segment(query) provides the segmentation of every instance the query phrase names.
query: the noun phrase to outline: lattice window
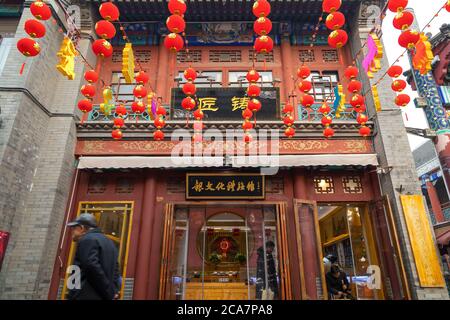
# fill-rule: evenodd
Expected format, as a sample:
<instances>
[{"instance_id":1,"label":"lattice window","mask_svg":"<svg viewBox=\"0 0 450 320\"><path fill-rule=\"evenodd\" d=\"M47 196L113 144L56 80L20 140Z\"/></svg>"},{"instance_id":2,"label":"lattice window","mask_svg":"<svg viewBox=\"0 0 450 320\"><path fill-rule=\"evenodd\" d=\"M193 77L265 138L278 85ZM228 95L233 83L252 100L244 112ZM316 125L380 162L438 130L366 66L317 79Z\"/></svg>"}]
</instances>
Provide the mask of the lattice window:
<instances>
[{"instance_id":1,"label":"lattice window","mask_svg":"<svg viewBox=\"0 0 450 320\"><path fill-rule=\"evenodd\" d=\"M139 49L134 51L135 61L136 59L136 64L137 66L137 61L138 59L140 63L149 63L151 59L151 50L141 49Z\"/></svg>"},{"instance_id":2,"label":"lattice window","mask_svg":"<svg viewBox=\"0 0 450 320\"><path fill-rule=\"evenodd\" d=\"M302 62L315 62L315 54L313 50L300 50L299 53L299 60Z\"/></svg>"},{"instance_id":3,"label":"lattice window","mask_svg":"<svg viewBox=\"0 0 450 320\"><path fill-rule=\"evenodd\" d=\"M335 190L333 178L328 176L317 176L319 177L314 177L314 183L315 193L318 194L334 194Z\"/></svg>"},{"instance_id":4,"label":"lattice window","mask_svg":"<svg viewBox=\"0 0 450 320\"><path fill-rule=\"evenodd\" d=\"M270 178L266 178L266 188L265 188L267 193L278 194L283 194L284 192L284 179L282 178L276 177L272 177Z\"/></svg>"},{"instance_id":5,"label":"lattice window","mask_svg":"<svg viewBox=\"0 0 450 320\"><path fill-rule=\"evenodd\" d=\"M323 61L326 62L331 63L335 62L339 62L338 55L338 51L336 50L323 50L322 53Z\"/></svg>"},{"instance_id":6,"label":"lattice window","mask_svg":"<svg viewBox=\"0 0 450 320\"><path fill-rule=\"evenodd\" d=\"M107 187L106 181L104 178L94 175L89 178L89 179L87 192L90 194L100 194L105 192Z\"/></svg>"},{"instance_id":7,"label":"lattice window","mask_svg":"<svg viewBox=\"0 0 450 320\"><path fill-rule=\"evenodd\" d=\"M272 51L269 53L257 53L255 57L255 61L258 62L264 62L273 63L274 61L274 52ZM255 51L254 50L250 50L249 55L249 61L253 61L253 57L255 53Z\"/></svg>"},{"instance_id":8,"label":"lattice window","mask_svg":"<svg viewBox=\"0 0 450 320\"><path fill-rule=\"evenodd\" d=\"M112 62L115 63L121 63L122 61L122 51L120 50L114 50L112 56Z\"/></svg>"},{"instance_id":9,"label":"lattice window","mask_svg":"<svg viewBox=\"0 0 450 320\"><path fill-rule=\"evenodd\" d=\"M362 194L363 192L363 188L361 178L360 176L347 176L342 178L342 182L344 191L344 193L349 194Z\"/></svg>"},{"instance_id":10,"label":"lattice window","mask_svg":"<svg viewBox=\"0 0 450 320\"><path fill-rule=\"evenodd\" d=\"M187 52L185 51L179 51L177 54L177 62L180 63L189 63L187 62L197 63L201 62L202 58L202 51L200 50L190 50L189 53L189 58Z\"/></svg>"},{"instance_id":11,"label":"lattice window","mask_svg":"<svg viewBox=\"0 0 450 320\"><path fill-rule=\"evenodd\" d=\"M210 62L223 63L241 62L242 60L242 54L240 50L211 50L209 53L209 58Z\"/></svg>"},{"instance_id":12,"label":"lattice window","mask_svg":"<svg viewBox=\"0 0 450 320\"><path fill-rule=\"evenodd\" d=\"M116 181L116 185L115 192L118 193L132 193L134 190L134 180L129 178L118 178Z\"/></svg>"}]
</instances>

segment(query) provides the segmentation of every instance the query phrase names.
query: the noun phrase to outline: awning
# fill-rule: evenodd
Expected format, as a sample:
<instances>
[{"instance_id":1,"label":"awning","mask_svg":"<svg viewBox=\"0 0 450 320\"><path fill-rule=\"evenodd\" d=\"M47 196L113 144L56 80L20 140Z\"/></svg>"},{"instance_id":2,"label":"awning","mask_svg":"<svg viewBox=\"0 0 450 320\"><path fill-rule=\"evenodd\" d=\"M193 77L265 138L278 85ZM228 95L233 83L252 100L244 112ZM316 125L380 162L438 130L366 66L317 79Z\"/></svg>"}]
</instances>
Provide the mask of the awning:
<instances>
[{"instance_id":1,"label":"awning","mask_svg":"<svg viewBox=\"0 0 450 320\"><path fill-rule=\"evenodd\" d=\"M377 166L378 162L376 154L349 154L341 155L331 154L329 155L292 155L270 156L254 156L198 157L147 157L141 156L99 157L80 157L78 167L78 169L120 169L143 168L197 168L220 167L233 167L237 168L250 167L267 167L271 168L286 167L332 166Z\"/></svg>"}]
</instances>

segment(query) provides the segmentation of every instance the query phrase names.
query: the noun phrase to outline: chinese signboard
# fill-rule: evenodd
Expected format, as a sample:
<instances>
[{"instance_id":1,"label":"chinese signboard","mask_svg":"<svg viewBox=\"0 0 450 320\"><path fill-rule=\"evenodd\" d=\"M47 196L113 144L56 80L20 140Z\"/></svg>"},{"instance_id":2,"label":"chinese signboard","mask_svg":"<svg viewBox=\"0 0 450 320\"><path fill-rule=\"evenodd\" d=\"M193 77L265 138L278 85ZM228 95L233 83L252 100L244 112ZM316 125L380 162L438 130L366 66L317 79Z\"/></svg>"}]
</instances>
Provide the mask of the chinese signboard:
<instances>
[{"instance_id":1,"label":"chinese signboard","mask_svg":"<svg viewBox=\"0 0 450 320\"><path fill-rule=\"evenodd\" d=\"M3 260L5 256L6 252L6 250L10 234L7 232L0 231L0 271L1 269Z\"/></svg>"},{"instance_id":2,"label":"chinese signboard","mask_svg":"<svg viewBox=\"0 0 450 320\"><path fill-rule=\"evenodd\" d=\"M264 176L255 174L241 174L237 173L229 174L189 174L188 172L186 179L186 198L191 200L212 199L243 199L265 199L265 183Z\"/></svg>"},{"instance_id":3,"label":"chinese signboard","mask_svg":"<svg viewBox=\"0 0 450 320\"><path fill-rule=\"evenodd\" d=\"M197 88L197 95L199 106L204 113L204 121L225 120L242 120L242 112L247 106L249 99L246 95L246 88ZM279 96L279 88L263 88L260 97L257 99L262 103L262 107L256 116L258 120L269 120L280 119ZM188 113L192 117L192 112L185 111L181 106L182 100L186 97L181 89L172 89L171 110L172 120L185 120Z\"/></svg>"}]
</instances>

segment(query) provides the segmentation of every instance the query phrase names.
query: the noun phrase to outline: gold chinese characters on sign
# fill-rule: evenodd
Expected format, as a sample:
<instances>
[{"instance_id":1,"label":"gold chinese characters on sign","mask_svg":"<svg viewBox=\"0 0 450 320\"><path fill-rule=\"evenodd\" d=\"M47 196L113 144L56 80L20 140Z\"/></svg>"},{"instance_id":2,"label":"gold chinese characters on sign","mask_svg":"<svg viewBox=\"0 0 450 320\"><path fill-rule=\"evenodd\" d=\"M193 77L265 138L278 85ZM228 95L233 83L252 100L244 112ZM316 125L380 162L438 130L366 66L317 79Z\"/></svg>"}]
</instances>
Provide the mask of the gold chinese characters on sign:
<instances>
[{"instance_id":1,"label":"gold chinese characters on sign","mask_svg":"<svg viewBox=\"0 0 450 320\"><path fill-rule=\"evenodd\" d=\"M65 76L70 80L74 80L75 76L75 57L77 56L77 52L73 43L71 39L67 37L65 37L57 54L60 60L59 63L56 67L58 71Z\"/></svg>"}]
</instances>

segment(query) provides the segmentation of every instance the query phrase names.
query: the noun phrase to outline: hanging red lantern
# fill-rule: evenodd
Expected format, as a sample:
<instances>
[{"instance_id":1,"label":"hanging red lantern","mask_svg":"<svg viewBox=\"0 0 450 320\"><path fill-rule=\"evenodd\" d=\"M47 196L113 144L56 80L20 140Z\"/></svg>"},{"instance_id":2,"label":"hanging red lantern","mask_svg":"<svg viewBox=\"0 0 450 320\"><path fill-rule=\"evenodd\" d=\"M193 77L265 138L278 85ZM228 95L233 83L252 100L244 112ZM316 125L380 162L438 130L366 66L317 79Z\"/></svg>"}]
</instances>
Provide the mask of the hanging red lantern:
<instances>
[{"instance_id":1,"label":"hanging red lantern","mask_svg":"<svg viewBox=\"0 0 450 320\"><path fill-rule=\"evenodd\" d=\"M180 33L184 32L186 27L186 23L182 16L176 14L172 14L174 15L169 16L166 21L166 25L169 31L173 33Z\"/></svg>"},{"instance_id":2,"label":"hanging red lantern","mask_svg":"<svg viewBox=\"0 0 450 320\"><path fill-rule=\"evenodd\" d=\"M107 40L103 39L97 39L92 45L92 49L94 53L96 56L100 56L104 58L110 57L111 56L113 52L113 48L112 46Z\"/></svg>"},{"instance_id":3,"label":"hanging red lantern","mask_svg":"<svg viewBox=\"0 0 450 320\"><path fill-rule=\"evenodd\" d=\"M359 132L361 136L366 137L370 136L371 132L371 129L369 127L365 126L364 126L360 128Z\"/></svg>"},{"instance_id":4,"label":"hanging red lantern","mask_svg":"<svg viewBox=\"0 0 450 320\"><path fill-rule=\"evenodd\" d=\"M245 120L243 124L242 125L243 130L246 131L251 130L253 129L253 125L249 120Z\"/></svg>"},{"instance_id":5,"label":"hanging red lantern","mask_svg":"<svg viewBox=\"0 0 450 320\"><path fill-rule=\"evenodd\" d=\"M160 130L158 130L154 132L153 137L155 141L162 141L164 138L164 133Z\"/></svg>"},{"instance_id":6,"label":"hanging red lantern","mask_svg":"<svg viewBox=\"0 0 450 320\"><path fill-rule=\"evenodd\" d=\"M30 10L33 16L38 19L41 20L46 20L50 19L51 15L51 11L48 5L41 1L34 1L30 6Z\"/></svg>"},{"instance_id":7,"label":"hanging red lantern","mask_svg":"<svg viewBox=\"0 0 450 320\"><path fill-rule=\"evenodd\" d=\"M445 3L444 7L446 10L446 11L450 12L450 0L448 0L446 4Z\"/></svg>"},{"instance_id":8,"label":"hanging red lantern","mask_svg":"<svg viewBox=\"0 0 450 320\"><path fill-rule=\"evenodd\" d=\"M116 33L116 29L112 23L106 20L99 20L95 25L95 31L97 35L101 38L105 39L109 39L114 38L114 37Z\"/></svg>"},{"instance_id":9,"label":"hanging red lantern","mask_svg":"<svg viewBox=\"0 0 450 320\"><path fill-rule=\"evenodd\" d=\"M133 94L136 98L141 99L147 96L147 91L143 85L138 85L134 88L133 93Z\"/></svg>"},{"instance_id":10,"label":"hanging red lantern","mask_svg":"<svg viewBox=\"0 0 450 320\"><path fill-rule=\"evenodd\" d=\"M284 117L283 121L286 126L292 126L294 123L294 117L290 116L285 116L287 117Z\"/></svg>"},{"instance_id":11,"label":"hanging red lantern","mask_svg":"<svg viewBox=\"0 0 450 320\"><path fill-rule=\"evenodd\" d=\"M260 79L260 75L259 74L255 69L252 69L247 73L246 78L250 83L255 83Z\"/></svg>"},{"instance_id":12,"label":"hanging red lantern","mask_svg":"<svg viewBox=\"0 0 450 320\"><path fill-rule=\"evenodd\" d=\"M117 130L113 130L111 135L114 140L118 140L122 139L123 135L122 131L119 129L115 129Z\"/></svg>"},{"instance_id":13,"label":"hanging red lantern","mask_svg":"<svg viewBox=\"0 0 450 320\"><path fill-rule=\"evenodd\" d=\"M83 113L87 113L91 111L92 111L93 107L92 101L87 99L83 99L78 102L78 106L79 110L83 112Z\"/></svg>"},{"instance_id":14,"label":"hanging red lantern","mask_svg":"<svg viewBox=\"0 0 450 320\"><path fill-rule=\"evenodd\" d=\"M171 34L167 35L164 41L164 44L166 48L172 51L177 52L184 48L184 43L183 38L179 35L175 33L169 33Z\"/></svg>"},{"instance_id":15,"label":"hanging red lantern","mask_svg":"<svg viewBox=\"0 0 450 320\"><path fill-rule=\"evenodd\" d=\"M396 97L395 101L396 105L400 107L405 107L410 103L411 99L409 95L405 94L400 94Z\"/></svg>"},{"instance_id":16,"label":"hanging red lantern","mask_svg":"<svg viewBox=\"0 0 450 320\"><path fill-rule=\"evenodd\" d=\"M332 117L328 116L324 116L321 121L322 125L326 127L330 126L331 125L333 121Z\"/></svg>"},{"instance_id":17,"label":"hanging red lantern","mask_svg":"<svg viewBox=\"0 0 450 320\"><path fill-rule=\"evenodd\" d=\"M93 70L89 70L85 72L84 75L85 80L89 82L89 83L93 83L97 82L99 77L98 76L97 72Z\"/></svg>"},{"instance_id":18,"label":"hanging red lantern","mask_svg":"<svg viewBox=\"0 0 450 320\"><path fill-rule=\"evenodd\" d=\"M242 113L242 117L245 119L249 119L253 117L253 113L250 109L246 108Z\"/></svg>"},{"instance_id":19,"label":"hanging red lantern","mask_svg":"<svg viewBox=\"0 0 450 320\"><path fill-rule=\"evenodd\" d=\"M135 79L138 84L145 85L149 80L149 75L143 71L141 71L136 75Z\"/></svg>"},{"instance_id":20,"label":"hanging red lantern","mask_svg":"<svg viewBox=\"0 0 450 320\"><path fill-rule=\"evenodd\" d=\"M17 48L24 56L28 57L32 57L37 56L40 52L40 47L38 43L34 40L29 38L21 38L17 43Z\"/></svg>"},{"instance_id":21,"label":"hanging red lantern","mask_svg":"<svg viewBox=\"0 0 450 320\"><path fill-rule=\"evenodd\" d=\"M120 117L116 117L118 118L115 118L113 123L114 127L119 129L123 127L124 125L124 119Z\"/></svg>"},{"instance_id":22,"label":"hanging red lantern","mask_svg":"<svg viewBox=\"0 0 450 320\"><path fill-rule=\"evenodd\" d=\"M288 127L285 131L284 133L286 137L291 138L295 136L295 129L292 127Z\"/></svg>"},{"instance_id":23,"label":"hanging red lantern","mask_svg":"<svg viewBox=\"0 0 450 320\"><path fill-rule=\"evenodd\" d=\"M196 106L196 103L194 99L190 97L187 97L182 100L182 108L189 111L193 110Z\"/></svg>"},{"instance_id":24,"label":"hanging red lantern","mask_svg":"<svg viewBox=\"0 0 450 320\"><path fill-rule=\"evenodd\" d=\"M331 32L328 38L328 43L331 47L336 48L341 48L346 45L346 44L348 40L348 35L346 31L341 29L337 30L333 30L335 31Z\"/></svg>"},{"instance_id":25,"label":"hanging red lantern","mask_svg":"<svg viewBox=\"0 0 450 320\"><path fill-rule=\"evenodd\" d=\"M82 95L88 98L93 98L95 95L96 91L95 86L94 86L90 84L87 84L82 86L80 92L81 90Z\"/></svg>"},{"instance_id":26,"label":"hanging red lantern","mask_svg":"<svg viewBox=\"0 0 450 320\"><path fill-rule=\"evenodd\" d=\"M311 72L309 68L307 66L303 65L297 70L297 74L299 78L304 79L308 78L311 74Z\"/></svg>"},{"instance_id":27,"label":"hanging red lantern","mask_svg":"<svg viewBox=\"0 0 450 320\"><path fill-rule=\"evenodd\" d=\"M154 124L157 129L160 129L164 127L165 125L165 121L161 117L157 117L156 119L155 117Z\"/></svg>"},{"instance_id":28,"label":"hanging red lantern","mask_svg":"<svg viewBox=\"0 0 450 320\"><path fill-rule=\"evenodd\" d=\"M180 16L184 15L187 9L187 7L184 0L169 0L168 7L169 10L171 14L173 14L180 15Z\"/></svg>"},{"instance_id":29,"label":"hanging red lantern","mask_svg":"<svg viewBox=\"0 0 450 320\"><path fill-rule=\"evenodd\" d=\"M331 13L327 16L326 21L325 23L328 29L335 30L342 28L344 25L346 20L344 14L338 11Z\"/></svg>"},{"instance_id":30,"label":"hanging red lantern","mask_svg":"<svg viewBox=\"0 0 450 320\"><path fill-rule=\"evenodd\" d=\"M259 53L267 53L272 51L273 49L273 41L271 37L264 35L259 37L255 40L254 49Z\"/></svg>"},{"instance_id":31,"label":"hanging red lantern","mask_svg":"<svg viewBox=\"0 0 450 320\"><path fill-rule=\"evenodd\" d=\"M189 68L185 70L183 76L184 74L184 78L188 81L193 81L197 78L197 74L195 70L193 68Z\"/></svg>"},{"instance_id":32,"label":"hanging red lantern","mask_svg":"<svg viewBox=\"0 0 450 320\"><path fill-rule=\"evenodd\" d=\"M106 3L102 3L99 8L100 15L101 15L103 19L110 21L114 21L118 19L120 15L119 9L118 9L116 5L115 5L111 2L104 2Z\"/></svg>"},{"instance_id":33,"label":"hanging red lantern","mask_svg":"<svg viewBox=\"0 0 450 320\"><path fill-rule=\"evenodd\" d=\"M325 115L329 114L331 112L331 108L330 107L327 103L323 103L319 109L317 110L321 113Z\"/></svg>"},{"instance_id":34,"label":"hanging red lantern","mask_svg":"<svg viewBox=\"0 0 450 320\"><path fill-rule=\"evenodd\" d=\"M358 68L353 66L349 66L345 71L345 77L349 79L353 79L357 77L359 73L359 72Z\"/></svg>"},{"instance_id":35,"label":"hanging red lantern","mask_svg":"<svg viewBox=\"0 0 450 320\"><path fill-rule=\"evenodd\" d=\"M396 78L402 75L403 71L403 70L401 66L394 65L389 68L387 72L390 77L392 78Z\"/></svg>"},{"instance_id":36,"label":"hanging red lantern","mask_svg":"<svg viewBox=\"0 0 450 320\"><path fill-rule=\"evenodd\" d=\"M361 105L354 106L353 108L354 112L358 113L362 113L366 111L366 107L365 104L361 104Z\"/></svg>"},{"instance_id":37,"label":"hanging red lantern","mask_svg":"<svg viewBox=\"0 0 450 320\"><path fill-rule=\"evenodd\" d=\"M132 112L136 114L140 114L144 112L145 112L145 105L140 101L134 101L131 106L131 108Z\"/></svg>"},{"instance_id":38,"label":"hanging red lantern","mask_svg":"<svg viewBox=\"0 0 450 320\"><path fill-rule=\"evenodd\" d=\"M324 0L322 4L322 6L323 12L328 13L332 13L340 9L342 2L341 0Z\"/></svg>"},{"instance_id":39,"label":"hanging red lantern","mask_svg":"<svg viewBox=\"0 0 450 320\"><path fill-rule=\"evenodd\" d=\"M204 114L202 110L200 109L196 109L198 110L195 110L193 114L195 119L198 120L202 120L204 118Z\"/></svg>"},{"instance_id":40,"label":"hanging red lantern","mask_svg":"<svg viewBox=\"0 0 450 320\"><path fill-rule=\"evenodd\" d=\"M312 88L312 84L311 82L307 80L304 80L299 83L298 88L300 91L305 93L309 92Z\"/></svg>"},{"instance_id":41,"label":"hanging red lantern","mask_svg":"<svg viewBox=\"0 0 450 320\"><path fill-rule=\"evenodd\" d=\"M391 87L393 91L397 92L401 92L406 89L407 84L405 80L403 80L399 79L401 80L396 80L393 82Z\"/></svg>"},{"instance_id":42,"label":"hanging red lantern","mask_svg":"<svg viewBox=\"0 0 450 320\"><path fill-rule=\"evenodd\" d=\"M408 4L408 0L389 0L388 5L388 9L393 12L395 13L400 12L404 10Z\"/></svg>"},{"instance_id":43,"label":"hanging red lantern","mask_svg":"<svg viewBox=\"0 0 450 320\"><path fill-rule=\"evenodd\" d=\"M335 131L330 127L326 127L323 132L324 137L328 139L333 137L335 135Z\"/></svg>"},{"instance_id":44,"label":"hanging red lantern","mask_svg":"<svg viewBox=\"0 0 450 320\"><path fill-rule=\"evenodd\" d=\"M270 14L271 10L271 6L269 2L266 0L257 0L253 5L253 9L252 7L253 14L257 17L266 17Z\"/></svg>"},{"instance_id":45,"label":"hanging red lantern","mask_svg":"<svg viewBox=\"0 0 450 320\"><path fill-rule=\"evenodd\" d=\"M165 108L161 106L158 106L156 110L156 114L159 116L166 116L167 113Z\"/></svg>"},{"instance_id":46,"label":"hanging red lantern","mask_svg":"<svg viewBox=\"0 0 450 320\"><path fill-rule=\"evenodd\" d=\"M42 38L46 33L46 29L44 25L40 21L33 19L29 19L25 22L24 27L24 29L30 37L35 38Z\"/></svg>"},{"instance_id":47,"label":"hanging red lantern","mask_svg":"<svg viewBox=\"0 0 450 320\"><path fill-rule=\"evenodd\" d=\"M287 103L286 105L285 103L284 109L283 107L282 113L287 114L293 113L294 111L294 106L291 104Z\"/></svg>"},{"instance_id":48,"label":"hanging red lantern","mask_svg":"<svg viewBox=\"0 0 450 320\"><path fill-rule=\"evenodd\" d=\"M261 35L266 35L270 33L272 29L273 26L271 21L269 18L265 17L259 17L254 23L254 30L256 34Z\"/></svg>"},{"instance_id":49,"label":"hanging red lantern","mask_svg":"<svg viewBox=\"0 0 450 320\"><path fill-rule=\"evenodd\" d=\"M261 102L257 99L251 99L248 103L248 109L253 112L258 112L261 108L262 107Z\"/></svg>"},{"instance_id":50,"label":"hanging red lantern","mask_svg":"<svg viewBox=\"0 0 450 320\"><path fill-rule=\"evenodd\" d=\"M369 120L368 116L362 113L359 113L357 117L357 120L358 124L363 125L365 125Z\"/></svg>"},{"instance_id":51,"label":"hanging red lantern","mask_svg":"<svg viewBox=\"0 0 450 320\"><path fill-rule=\"evenodd\" d=\"M407 30L403 32L402 32L398 40L399 45L402 47L410 50L414 48L416 43L420 40L420 34L418 31L412 30Z\"/></svg>"},{"instance_id":52,"label":"hanging red lantern","mask_svg":"<svg viewBox=\"0 0 450 320\"><path fill-rule=\"evenodd\" d=\"M252 84L251 83L247 89L247 95L250 97L254 98L260 96L261 92L261 88L258 85Z\"/></svg>"},{"instance_id":53,"label":"hanging red lantern","mask_svg":"<svg viewBox=\"0 0 450 320\"><path fill-rule=\"evenodd\" d=\"M403 12L398 12L394 18L393 22L393 26L397 29L402 31L407 29L411 26L414 21L414 16L411 12L407 11L401 11Z\"/></svg>"},{"instance_id":54,"label":"hanging red lantern","mask_svg":"<svg viewBox=\"0 0 450 320\"><path fill-rule=\"evenodd\" d=\"M115 114L122 117L125 116L128 112L125 106L121 104L120 105L116 107Z\"/></svg>"},{"instance_id":55,"label":"hanging red lantern","mask_svg":"<svg viewBox=\"0 0 450 320\"><path fill-rule=\"evenodd\" d=\"M192 82L188 82L183 85L182 90L184 94L189 96L194 95L195 95L196 91L196 87Z\"/></svg>"},{"instance_id":56,"label":"hanging red lantern","mask_svg":"<svg viewBox=\"0 0 450 320\"><path fill-rule=\"evenodd\" d=\"M351 98L350 103L352 106L353 107L359 107L365 104L365 100L363 96L359 94L356 94Z\"/></svg>"},{"instance_id":57,"label":"hanging red lantern","mask_svg":"<svg viewBox=\"0 0 450 320\"><path fill-rule=\"evenodd\" d=\"M300 100L303 107L309 108L310 107L314 104L314 97L310 95L306 94L307 95L303 95Z\"/></svg>"},{"instance_id":58,"label":"hanging red lantern","mask_svg":"<svg viewBox=\"0 0 450 320\"><path fill-rule=\"evenodd\" d=\"M246 143L251 143L253 140L253 138L251 134L247 133L244 136L243 141Z\"/></svg>"},{"instance_id":59,"label":"hanging red lantern","mask_svg":"<svg viewBox=\"0 0 450 320\"><path fill-rule=\"evenodd\" d=\"M351 80L348 85L348 91L352 93L356 93L360 91L362 89L362 85L360 81L356 80Z\"/></svg>"}]
</instances>

